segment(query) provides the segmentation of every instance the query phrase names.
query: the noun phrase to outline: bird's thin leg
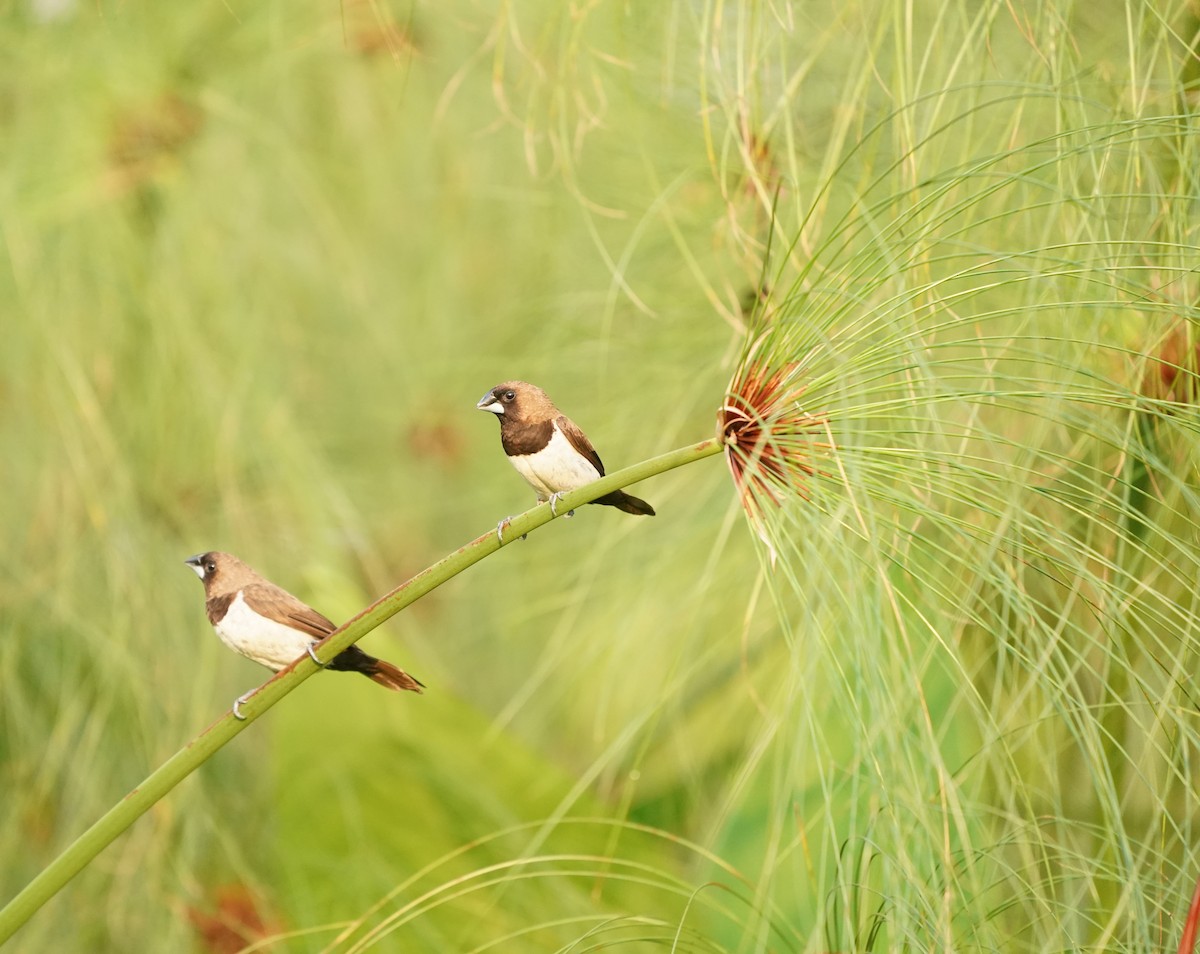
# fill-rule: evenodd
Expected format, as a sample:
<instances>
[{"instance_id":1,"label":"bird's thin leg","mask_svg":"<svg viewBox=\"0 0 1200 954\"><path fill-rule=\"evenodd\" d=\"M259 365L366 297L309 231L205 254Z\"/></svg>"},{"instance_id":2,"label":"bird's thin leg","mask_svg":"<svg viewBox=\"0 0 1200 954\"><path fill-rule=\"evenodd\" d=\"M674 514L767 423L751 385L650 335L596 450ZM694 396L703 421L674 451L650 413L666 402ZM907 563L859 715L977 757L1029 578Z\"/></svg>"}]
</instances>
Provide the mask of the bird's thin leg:
<instances>
[{"instance_id":1,"label":"bird's thin leg","mask_svg":"<svg viewBox=\"0 0 1200 954\"><path fill-rule=\"evenodd\" d=\"M232 707L232 711L235 717L241 721L245 721L247 717L241 713L240 706L248 700L258 689L253 689L236 698Z\"/></svg>"},{"instance_id":2,"label":"bird's thin leg","mask_svg":"<svg viewBox=\"0 0 1200 954\"><path fill-rule=\"evenodd\" d=\"M563 492L557 492L550 495L549 500L552 513L555 517L559 516L557 515L556 505L563 495ZM564 515L568 517L574 516L575 510L570 510Z\"/></svg>"},{"instance_id":3,"label":"bird's thin leg","mask_svg":"<svg viewBox=\"0 0 1200 954\"><path fill-rule=\"evenodd\" d=\"M323 669L329 664L321 661L315 654L314 649L315 643L310 643L306 648L307 654L318 667Z\"/></svg>"}]
</instances>

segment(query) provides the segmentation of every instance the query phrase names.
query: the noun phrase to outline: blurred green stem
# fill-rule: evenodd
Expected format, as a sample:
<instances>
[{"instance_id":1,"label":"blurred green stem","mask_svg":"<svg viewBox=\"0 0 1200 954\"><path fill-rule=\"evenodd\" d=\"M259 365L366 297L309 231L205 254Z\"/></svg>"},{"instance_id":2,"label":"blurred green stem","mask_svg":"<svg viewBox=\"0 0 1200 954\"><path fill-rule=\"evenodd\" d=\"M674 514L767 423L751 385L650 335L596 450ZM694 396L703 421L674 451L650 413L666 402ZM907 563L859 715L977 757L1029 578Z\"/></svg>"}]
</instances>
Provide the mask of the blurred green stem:
<instances>
[{"instance_id":1,"label":"blurred green stem","mask_svg":"<svg viewBox=\"0 0 1200 954\"><path fill-rule=\"evenodd\" d=\"M260 687L241 708L245 721L236 720L231 711L164 763L65 850L0 911L0 944L10 938L31 916L132 823L200 765L319 668L306 654ZM487 532L405 582L355 616L320 644L316 655L327 661L400 611L451 578L510 543L554 519L548 504L541 504L511 519L502 545L495 531ZM712 438L633 465L561 497L556 509L560 515L619 488L721 452L722 444Z\"/></svg>"}]
</instances>

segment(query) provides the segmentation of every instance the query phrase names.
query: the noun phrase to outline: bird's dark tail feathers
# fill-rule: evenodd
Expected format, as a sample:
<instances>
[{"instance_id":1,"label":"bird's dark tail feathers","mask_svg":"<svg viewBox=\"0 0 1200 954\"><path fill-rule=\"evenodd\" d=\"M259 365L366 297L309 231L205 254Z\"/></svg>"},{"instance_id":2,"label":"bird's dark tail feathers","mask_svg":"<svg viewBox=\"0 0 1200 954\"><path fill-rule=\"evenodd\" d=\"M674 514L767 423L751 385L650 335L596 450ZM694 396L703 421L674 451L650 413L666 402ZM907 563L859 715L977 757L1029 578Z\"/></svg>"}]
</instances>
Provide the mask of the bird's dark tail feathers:
<instances>
[{"instance_id":1,"label":"bird's dark tail feathers","mask_svg":"<svg viewBox=\"0 0 1200 954\"><path fill-rule=\"evenodd\" d=\"M655 516L655 511L650 504L623 491L618 490L592 501L590 503L616 507L624 512L637 515Z\"/></svg>"},{"instance_id":2,"label":"bird's dark tail feathers","mask_svg":"<svg viewBox=\"0 0 1200 954\"><path fill-rule=\"evenodd\" d=\"M388 689L422 692L423 684L419 681L395 665L367 654L356 645L352 645L334 658L327 667L334 670L359 672Z\"/></svg>"},{"instance_id":3,"label":"bird's dark tail feathers","mask_svg":"<svg viewBox=\"0 0 1200 954\"><path fill-rule=\"evenodd\" d=\"M422 683L395 665L382 660L375 659L369 668L361 670L364 674L377 683L389 689L396 690L407 690L421 693L423 689Z\"/></svg>"}]
</instances>

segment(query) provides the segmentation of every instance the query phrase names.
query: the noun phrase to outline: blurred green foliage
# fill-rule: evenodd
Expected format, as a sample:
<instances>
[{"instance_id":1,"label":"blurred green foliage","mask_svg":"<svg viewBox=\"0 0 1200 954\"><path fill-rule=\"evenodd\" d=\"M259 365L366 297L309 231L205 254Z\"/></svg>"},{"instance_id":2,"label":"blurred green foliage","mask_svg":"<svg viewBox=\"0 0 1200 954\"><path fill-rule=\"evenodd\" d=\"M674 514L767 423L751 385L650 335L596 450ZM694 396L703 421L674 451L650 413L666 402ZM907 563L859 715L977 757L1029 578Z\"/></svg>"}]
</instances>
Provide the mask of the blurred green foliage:
<instances>
[{"instance_id":1,"label":"blurred green foliage","mask_svg":"<svg viewBox=\"0 0 1200 954\"><path fill-rule=\"evenodd\" d=\"M501 379L535 380L588 432L611 469L708 435L750 330L767 333L766 359L803 368L807 405L828 416L835 447L802 499L749 530L725 467L709 461L636 488L660 513L651 521L588 507L472 569L363 641L428 684L426 696L405 699L333 672L308 681L107 850L13 939L13 950L238 950L219 920L272 950L1033 950L1169 950L1196 878L1194 425L1190 409L1194 249L1191 130L1177 88L1195 28L1185 7L895 3L360 3L11 5L0 9L0 316L0 459L4 460L0 566L0 897L9 898L97 816L266 674L219 646L183 557L226 548L338 621L532 499L474 401ZM1175 339L1175 378L1145 357Z\"/></svg>"}]
</instances>

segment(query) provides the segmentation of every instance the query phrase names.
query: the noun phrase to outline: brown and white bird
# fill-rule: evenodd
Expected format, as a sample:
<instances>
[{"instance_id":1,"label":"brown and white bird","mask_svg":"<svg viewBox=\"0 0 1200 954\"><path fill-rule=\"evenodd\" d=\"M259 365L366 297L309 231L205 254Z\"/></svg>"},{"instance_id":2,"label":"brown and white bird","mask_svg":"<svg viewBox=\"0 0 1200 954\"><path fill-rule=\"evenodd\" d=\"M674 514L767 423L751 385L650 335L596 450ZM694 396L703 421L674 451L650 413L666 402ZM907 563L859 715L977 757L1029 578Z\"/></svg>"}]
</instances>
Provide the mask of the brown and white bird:
<instances>
[{"instance_id":1,"label":"brown and white bird","mask_svg":"<svg viewBox=\"0 0 1200 954\"><path fill-rule=\"evenodd\" d=\"M320 664L311 647L337 629L332 622L288 592L266 580L234 555L214 551L192 556L186 560L204 584L208 619L221 641L236 652L276 672L284 668L306 653ZM356 645L351 645L324 665L333 670L359 672L388 689L421 692L423 684L396 666L371 656ZM253 690L235 700L233 714L241 720L240 705L252 694Z\"/></svg>"},{"instance_id":2,"label":"brown and white bird","mask_svg":"<svg viewBox=\"0 0 1200 954\"><path fill-rule=\"evenodd\" d=\"M561 495L584 486L605 475L605 469L600 457L584 433L571 420L561 413L541 388L523 381L509 381L494 387L477 404L477 408L496 414L500 423L502 444L509 461L534 490L539 502L550 501L552 512ZM655 512L650 504L621 490L615 490L589 503L615 507L630 514L654 516Z\"/></svg>"}]
</instances>

